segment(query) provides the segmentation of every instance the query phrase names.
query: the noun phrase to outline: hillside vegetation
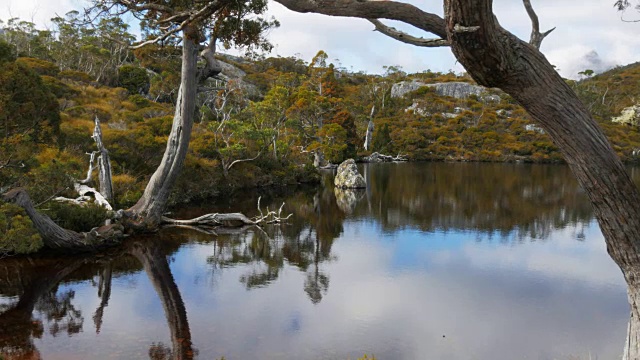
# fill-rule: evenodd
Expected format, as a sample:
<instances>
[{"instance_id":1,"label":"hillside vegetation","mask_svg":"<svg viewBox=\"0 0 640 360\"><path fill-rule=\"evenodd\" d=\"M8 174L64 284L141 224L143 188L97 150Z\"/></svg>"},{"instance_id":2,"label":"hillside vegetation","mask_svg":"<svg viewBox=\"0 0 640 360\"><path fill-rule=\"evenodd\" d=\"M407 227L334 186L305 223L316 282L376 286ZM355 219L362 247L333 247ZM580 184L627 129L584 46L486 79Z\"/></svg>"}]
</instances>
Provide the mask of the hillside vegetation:
<instances>
[{"instance_id":1,"label":"hillside vegetation","mask_svg":"<svg viewBox=\"0 0 640 360\"><path fill-rule=\"evenodd\" d=\"M561 155L546 135L507 94L489 89L476 92L443 94L449 87L474 83L469 77L452 73L425 72L409 74L394 66L385 67L383 75L351 72L329 63L327 54L321 51L308 63L298 58L264 57L243 58L218 55L224 70L217 80L211 80L198 96L198 117L184 171L175 190L174 199L193 201L248 187L294 184L318 180L313 161L338 163L347 158L364 156L374 152L405 155L409 160L562 162ZM0 25L0 191L19 186L26 187L37 205L55 219L72 219L65 226L85 231L100 223L102 214L94 209L77 211L48 200L57 195L74 197L72 182L85 177L90 152L96 149L91 136L96 116L101 121L105 144L112 158L116 207L127 207L137 200L162 156L171 125L180 74L180 53L172 43L130 51L124 44L134 41L126 24L117 19L102 22L94 28L86 27L73 12L54 20L55 30L39 30L31 23L14 19ZM640 135L636 125L610 121L637 103L640 93L640 64L633 64L594 76L587 70L582 81L568 81L595 115L623 161L636 162L640 151ZM21 210L1 203L0 250L12 252L32 252L39 240ZM374 124L372 147L364 149L365 133L370 119ZM28 245L16 244L17 239L30 239Z\"/></svg>"}]
</instances>

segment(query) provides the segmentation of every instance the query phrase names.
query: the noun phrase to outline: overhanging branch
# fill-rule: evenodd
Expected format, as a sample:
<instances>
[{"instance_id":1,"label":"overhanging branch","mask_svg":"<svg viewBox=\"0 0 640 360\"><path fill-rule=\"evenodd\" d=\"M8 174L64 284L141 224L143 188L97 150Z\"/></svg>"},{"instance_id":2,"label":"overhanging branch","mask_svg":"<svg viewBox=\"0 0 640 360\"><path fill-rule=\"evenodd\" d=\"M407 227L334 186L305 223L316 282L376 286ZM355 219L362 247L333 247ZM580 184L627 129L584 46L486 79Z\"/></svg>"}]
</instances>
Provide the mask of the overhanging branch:
<instances>
[{"instance_id":1,"label":"overhanging branch","mask_svg":"<svg viewBox=\"0 0 640 360\"><path fill-rule=\"evenodd\" d=\"M274 0L293 11L303 13L317 13L332 16L353 17L367 19L385 19L402 21L424 31L432 33L442 38L447 38L444 19L437 15L426 12L413 5L394 1L372 1L350 0Z\"/></svg>"},{"instance_id":2,"label":"overhanging branch","mask_svg":"<svg viewBox=\"0 0 640 360\"><path fill-rule=\"evenodd\" d=\"M377 31L396 40L409 44L416 46L423 47L444 47L449 46L449 42L447 40L440 38L427 39L420 37L416 37L409 34L396 29L385 25L377 19L366 19L370 22L376 27L375 31Z\"/></svg>"}]
</instances>

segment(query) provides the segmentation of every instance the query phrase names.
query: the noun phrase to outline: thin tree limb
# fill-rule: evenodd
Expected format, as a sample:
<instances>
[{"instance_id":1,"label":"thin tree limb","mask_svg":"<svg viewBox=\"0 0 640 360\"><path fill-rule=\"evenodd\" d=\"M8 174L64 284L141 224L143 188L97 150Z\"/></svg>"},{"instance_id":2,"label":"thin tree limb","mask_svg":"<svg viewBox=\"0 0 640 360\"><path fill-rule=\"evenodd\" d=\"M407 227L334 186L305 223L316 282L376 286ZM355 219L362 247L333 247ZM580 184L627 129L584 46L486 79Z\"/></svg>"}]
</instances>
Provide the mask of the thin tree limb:
<instances>
[{"instance_id":1,"label":"thin tree limb","mask_svg":"<svg viewBox=\"0 0 640 360\"><path fill-rule=\"evenodd\" d=\"M422 47L444 47L449 46L449 42L445 39L439 38L427 39L420 37L416 37L404 32L391 27L385 25L377 19L366 19L370 22L375 25L375 30L398 41L417 46Z\"/></svg>"},{"instance_id":2,"label":"thin tree limb","mask_svg":"<svg viewBox=\"0 0 640 360\"><path fill-rule=\"evenodd\" d=\"M539 19L535 11L534 10L530 0L523 0L524 5L532 23L532 30L529 43L537 49L539 49L543 40L547 36L556 29L555 27L543 33L540 32L540 28Z\"/></svg>"}]
</instances>

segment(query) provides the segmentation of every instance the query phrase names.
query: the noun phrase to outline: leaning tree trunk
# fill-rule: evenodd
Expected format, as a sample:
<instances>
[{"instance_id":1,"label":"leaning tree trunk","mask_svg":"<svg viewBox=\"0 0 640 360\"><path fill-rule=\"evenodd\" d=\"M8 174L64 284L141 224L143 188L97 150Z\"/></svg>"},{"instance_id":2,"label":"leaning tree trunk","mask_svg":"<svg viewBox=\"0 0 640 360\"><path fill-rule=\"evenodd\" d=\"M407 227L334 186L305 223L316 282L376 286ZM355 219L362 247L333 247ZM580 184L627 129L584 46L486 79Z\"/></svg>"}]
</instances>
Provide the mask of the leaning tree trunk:
<instances>
[{"instance_id":1,"label":"leaning tree trunk","mask_svg":"<svg viewBox=\"0 0 640 360\"><path fill-rule=\"evenodd\" d=\"M102 247L116 244L120 242L123 236L122 226L119 224L112 224L92 229L91 231L79 233L74 231L65 229L58 225L49 217L38 212L29 196L25 190L21 188L17 188L3 194L3 199L16 204L24 209L41 237L45 246L50 249L80 251L92 251Z\"/></svg>"},{"instance_id":2,"label":"leaning tree trunk","mask_svg":"<svg viewBox=\"0 0 640 360\"><path fill-rule=\"evenodd\" d=\"M640 328L638 303L640 288L638 281L640 262L640 198L638 190L599 126L573 91L553 68L542 53L505 30L499 25L492 11L492 0L445 0L445 16L447 35L456 58L480 85L501 88L519 102L545 130L563 154L565 159L592 202L595 214L605 238L608 252L624 273L628 286L631 309L631 319L628 345L625 350L625 359L640 359Z\"/></svg>"},{"instance_id":3,"label":"leaning tree trunk","mask_svg":"<svg viewBox=\"0 0 640 360\"><path fill-rule=\"evenodd\" d=\"M133 218L135 225L140 228L150 230L156 230L161 222L162 213L165 211L171 192L181 170L187 153L196 107L197 75L197 46L199 42L199 32L193 26L186 26L183 33L181 83L179 88L172 127L161 163L156 170L149 181L143 195L135 205L127 211L127 215Z\"/></svg>"}]
</instances>

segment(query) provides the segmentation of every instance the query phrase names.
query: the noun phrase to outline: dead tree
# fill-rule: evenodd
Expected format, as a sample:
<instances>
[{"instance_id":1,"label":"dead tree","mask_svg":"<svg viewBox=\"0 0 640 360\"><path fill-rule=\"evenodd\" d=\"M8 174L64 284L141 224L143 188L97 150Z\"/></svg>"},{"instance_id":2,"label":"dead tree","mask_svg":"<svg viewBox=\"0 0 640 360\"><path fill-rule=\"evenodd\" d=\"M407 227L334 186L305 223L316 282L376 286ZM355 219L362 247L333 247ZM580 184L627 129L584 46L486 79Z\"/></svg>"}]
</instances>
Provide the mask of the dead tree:
<instances>
[{"instance_id":1,"label":"dead tree","mask_svg":"<svg viewBox=\"0 0 640 360\"><path fill-rule=\"evenodd\" d=\"M624 359L640 359L640 233L640 194L601 129L577 96L538 49L541 41L549 32L541 34L538 28L538 21L528 1L524 1L534 26L533 35L528 44L501 27L494 13L492 0L444 0L444 18L421 10L413 5L391 1L331 0L275 0L293 11L369 19L387 19L400 21L437 36L431 43L450 46L456 58L479 85L501 89L517 100L551 137L589 197L606 241L608 252L621 269L627 282L631 307L631 317ZM405 42L421 45L412 37L404 37ZM379 31L386 28L380 23L375 26Z\"/></svg>"}]
</instances>

